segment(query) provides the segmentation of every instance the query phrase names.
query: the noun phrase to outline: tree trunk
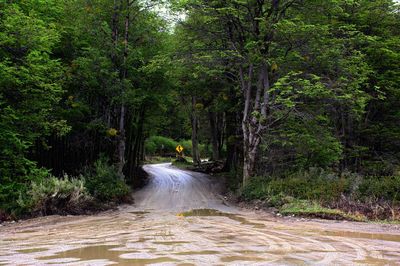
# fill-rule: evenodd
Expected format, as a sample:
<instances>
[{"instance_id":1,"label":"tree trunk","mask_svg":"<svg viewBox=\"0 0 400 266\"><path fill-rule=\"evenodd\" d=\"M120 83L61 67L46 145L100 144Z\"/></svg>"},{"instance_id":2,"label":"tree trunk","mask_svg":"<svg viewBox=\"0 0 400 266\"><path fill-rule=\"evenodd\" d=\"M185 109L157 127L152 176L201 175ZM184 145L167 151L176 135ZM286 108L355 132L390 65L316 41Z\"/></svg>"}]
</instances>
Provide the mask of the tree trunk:
<instances>
[{"instance_id":1,"label":"tree trunk","mask_svg":"<svg viewBox=\"0 0 400 266\"><path fill-rule=\"evenodd\" d=\"M209 111L208 113L209 117L210 127L211 138L212 150L212 160L214 160L215 161L220 159L220 151L219 142L220 137L219 136L218 123L216 115L216 113Z\"/></svg>"},{"instance_id":2,"label":"tree trunk","mask_svg":"<svg viewBox=\"0 0 400 266\"><path fill-rule=\"evenodd\" d=\"M238 156L240 152L239 149L241 150L240 145L240 138L238 137L242 135L241 128L236 125L240 124L241 118L239 113L235 111L234 104L240 101L239 97L237 95L235 88L231 87L229 90L229 102L232 104L225 113L225 133L224 138L225 136L226 150L226 159L223 170L228 172L232 170L237 170L237 167L239 160Z\"/></svg>"},{"instance_id":3,"label":"tree trunk","mask_svg":"<svg viewBox=\"0 0 400 266\"><path fill-rule=\"evenodd\" d=\"M121 4L121 0L114 0L113 8L112 25L112 40L114 47L114 48L111 55L113 63L116 65L117 60L116 59L116 55L118 39L119 30L118 32L119 15L119 11Z\"/></svg>"},{"instance_id":4,"label":"tree trunk","mask_svg":"<svg viewBox=\"0 0 400 266\"><path fill-rule=\"evenodd\" d=\"M255 173L256 160L258 151L259 144L261 139L260 136L254 135L254 133L250 131L249 137L247 141L244 141L244 147L243 145L244 152L244 156L243 161L244 159L243 170L243 187L247 184L251 177L253 177Z\"/></svg>"},{"instance_id":5,"label":"tree trunk","mask_svg":"<svg viewBox=\"0 0 400 266\"><path fill-rule=\"evenodd\" d=\"M199 125L198 124L198 120L196 108L196 97L194 96L192 96L192 110L191 115L192 135L192 151L193 163L196 165L200 165L201 162L200 155L198 147L198 129Z\"/></svg>"},{"instance_id":6,"label":"tree trunk","mask_svg":"<svg viewBox=\"0 0 400 266\"><path fill-rule=\"evenodd\" d=\"M246 148L249 149L245 152L244 156L243 175L243 186L247 185L251 177L254 176L255 163L256 157L256 150L252 150L248 147Z\"/></svg>"},{"instance_id":7,"label":"tree trunk","mask_svg":"<svg viewBox=\"0 0 400 266\"><path fill-rule=\"evenodd\" d=\"M127 178L130 184L136 186L140 183L136 175L139 164L143 157L142 153L144 152L143 147L144 138L143 135L143 128L145 117L145 108L143 104L138 110L132 111L128 113L130 115L126 117L127 124L127 149L126 147L127 155L126 170Z\"/></svg>"},{"instance_id":8,"label":"tree trunk","mask_svg":"<svg viewBox=\"0 0 400 266\"><path fill-rule=\"evenodd\" d=\"M125 126L125 115L126 113L124 104L122 104L120 114L119 132L118 151L118 172L122 179L124 179L124 175L123 170L125 163L125 155L126 145Z\"/></svg>"},{"instance_id":9,"label":"tree trunk","mask_svg":"<svg viewBox=\"0 0 400 266\"><path fill-rule=\"evenodd\" d=\"M236 168L238 161L237 155L238 153L238 149L239 145L237 144L238 140L238 136L242 134L240 130L240 128L236 127L236 126L240 120L237 113L235 112L228 111L226 114L226 142L225 140L227 150L225 151L227 152L226 159L223 170L227 172L228 172L234 169L236 170Z\"/></svg>"},{"instance_id":10,"label":"tree trunk","mask_svg":"<svg viewBox=\"0 0 400 266\"><path fill-rule=\"evenodd\" d=\"M124 102L123 103L124 99L122 99L120 110L119 126L119 130L120 136L119 134L118 153L118 172L123 179L124 175L123 171L125 163L126 138L125 129L125 122L126 110ZM124 44L124 52L122 69L121 92L122 97L125 92L125 86L124 84L127 77L127 66L126 66L128 54L128 40L129 36L130 16L130 0L126 0L126 12L125 21Z\"/></svg>"},{"instance_id":11,"label":"tree trunk","mask_svg":"<svg viewBox=\"0 0 400 266\"><path fill-rule=\"evenodd\" d=\"M253 65L249 65L247 78L244 73L243 68L240 68L240 77L242 90L244 98L244 109L242 122L243 138L243 180L242 185L245 186L248 182L248 181L252 174L252 168L251 161L249 156L250 146L250 128L251 130L250 120L251 98L253 69Z\"/></svg>"},{"instance_id":12,"label":"tree trunk","mask_svg":"<svg viewBox=\"0 0 400 266\"><path fill-rule=\"evenodd\" d=\"M259 145L261 141L261 136L266 130L265 122L267 119L269 100L269 93L270 83L267 65L264 62L259 69L257 88L254 99L252 99L252 79L254 70L252 65L249 66L249 72L247 77L244 76L243 69L240 69L240 75L243 93L245 100L245 105L242 122L243 136L243 187L247 184L249 180L255 173L255 166ZM261 119L253 115L254 111L259 113L261 115Z\"/></svg>"}]
</instances>

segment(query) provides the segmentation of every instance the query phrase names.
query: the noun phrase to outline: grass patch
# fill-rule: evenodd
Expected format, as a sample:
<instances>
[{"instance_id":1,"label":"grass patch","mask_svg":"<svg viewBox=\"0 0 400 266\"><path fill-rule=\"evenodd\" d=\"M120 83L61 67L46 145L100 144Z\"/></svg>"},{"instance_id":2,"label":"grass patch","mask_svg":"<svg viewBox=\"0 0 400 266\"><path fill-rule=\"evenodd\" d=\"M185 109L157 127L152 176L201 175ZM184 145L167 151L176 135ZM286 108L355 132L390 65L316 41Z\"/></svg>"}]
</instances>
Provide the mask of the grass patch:
<instances>
[{"instance_id":1,"label":"grass patch","mask_svg":"<svg viewBox=\"0 0 400 266\"><path fill-rule=\"evenodd\" d=\"M175 159L172 157L168 157L154 156L150 156L148 157L147 157L144 163L147 164L152 164L167 163L171 162Z\"/></svg>"},{"instance_id":2,"label":"grass patch","mask_svg":"<svg viewBox=\"0 0 400 266\"><path fill-rule=\"evenodd\" d=\"M319 203L305 200L296 200L292 202L284 204L280 209L280 213L283 215L292 215L305 217L318 218L338 220L364 221L366 221L365 217L361 215L352 215L344 212L338 209L332 209L321 206Z\"/></svg>"},{"instance_id":3,"label":"grass patch","mask_svg":"<svg viewBox=\"0 0 400 266\"><path fill-rule=\"evenodd\" d=\"M193 163L187 159L187 157L184 158L179 159L177 159L172 162L172 165L178 168L186 170L190 170L193 169Z\"/></svg>"},{"instance_id":4,"label":"grass patch","mask_svg":"<svg viewBox=\"0 0 400 266\"><path fill-rule=\"evenodd\" d=\"M396 225L400 225L400 220L375 220L371 221L367 221L370 223L375 224L383 224Z\"/></svg>"}]
</instances>

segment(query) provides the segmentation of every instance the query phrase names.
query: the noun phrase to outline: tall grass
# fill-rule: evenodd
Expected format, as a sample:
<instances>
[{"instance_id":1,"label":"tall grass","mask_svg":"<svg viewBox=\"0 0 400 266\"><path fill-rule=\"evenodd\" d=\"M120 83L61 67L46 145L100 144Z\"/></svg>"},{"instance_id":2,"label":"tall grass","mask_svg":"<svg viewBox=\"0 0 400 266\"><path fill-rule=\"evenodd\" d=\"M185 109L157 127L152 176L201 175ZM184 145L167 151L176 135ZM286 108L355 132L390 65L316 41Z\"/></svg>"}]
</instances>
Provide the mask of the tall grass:
<instances>
[{"instance_id":1,"label":"tall grass","mask_svg":"<svg viewBox=\"0 0 400 266\"><path fill-rule=\"evenodd\" d=\"M40 181L33 181L28 191L27 195L21 195L17 203L23 208L28 209L34 214L48 215L53 214L79 214L89 209L94 203L94 198L90 195L85 186L85 181L81 178L71 178L66 175L60 179L52 176Z\"/></svg>"},{"instance_id":2,"label":"tall grass","mask_svg":"<svg viewBox=\"0 0 400 266\"><path fill-rule=\"evenodd\" d=\"M114 166L111 165L106 158L102 157L96 161L93 167L86 169L83 175L76 177L70 177L66 174L61 178L54 177L47 171L42 171L40 176L37 176L31 183L26 193L21 193L17 202L23 213L29 213L33 215L70 214L81 214L105 208L111 203L131 201L130 189L119 176Z\"/></svg>"}]
</instances>

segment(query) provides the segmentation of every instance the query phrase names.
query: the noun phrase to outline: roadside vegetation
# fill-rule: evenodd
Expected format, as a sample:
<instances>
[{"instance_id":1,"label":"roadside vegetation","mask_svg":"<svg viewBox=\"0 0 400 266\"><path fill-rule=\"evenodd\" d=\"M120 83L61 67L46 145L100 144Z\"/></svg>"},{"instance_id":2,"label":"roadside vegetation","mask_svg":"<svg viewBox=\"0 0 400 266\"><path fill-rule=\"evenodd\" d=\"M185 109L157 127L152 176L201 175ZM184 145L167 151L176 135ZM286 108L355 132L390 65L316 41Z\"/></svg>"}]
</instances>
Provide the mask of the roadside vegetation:
<instances>
[{"instance_id":1,"label":"roadside vegetation","mask_svg":"<svg viewBox=\"0 0 400 266\"><path fill-rule=\"evenodd\" d=\"M9 204L5 210L11 219L15 219L22 216L23 217L58 214L64 215L69 214L83 214L92 213L114 207L118 203L128 203L132 202L131 193L131 189L119 176L114 166L110 165L106 159L102 156L91 168L87 168L83 174L73 177L66 174L62 177L54 177L48 170L42 169L37 170L31 183L25 186L25 191L20 191L18 198L14 205Z\"/></svg>"},{"instance_id":2,"label":"roadside vegetation","mask_svg":"<svg viewBox=\"0 0 400 266\"><path fill-rule=\"evenodd\" d=\"M314 169L308 172L296 173L286 177L259 177L252 179L250 183L242 190L241 195L245 201L252 201L256 200L264 207L275 207L281 214L288 215L292 214L302 216L341 219L362 220L400 220L400 177L396 176L378 177L364 177L352 174L344 174L340 176L318 169Z\"/></svg>"}]
</instances>

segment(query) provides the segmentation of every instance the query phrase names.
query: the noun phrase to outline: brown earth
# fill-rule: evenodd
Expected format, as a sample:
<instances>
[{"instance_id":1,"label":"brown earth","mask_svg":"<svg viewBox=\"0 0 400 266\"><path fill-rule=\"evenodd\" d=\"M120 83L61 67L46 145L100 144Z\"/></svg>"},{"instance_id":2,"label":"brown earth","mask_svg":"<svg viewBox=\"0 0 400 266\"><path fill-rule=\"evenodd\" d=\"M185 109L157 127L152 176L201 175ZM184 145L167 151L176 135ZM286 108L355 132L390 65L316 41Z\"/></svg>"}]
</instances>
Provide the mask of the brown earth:
<instances>
[{"instance_id":1,"label":"brown earth","mask_svg":"<svg viewBox=\"0 0 400 266\"><path fill-rule=\"evenodd\" d=\"M310 220L289 217L283 218L261 211L244 210L222 204L214 186L207 176L171 168L169 165L148 166L146 170L151 174L150 184L135 195L137 205L125 205L116 210L90 216L57 216L43 217L0 226L0 264L11 265L106 265L114 263L121 265L295 265L303 264L333 265L400 265L400 230L398 226L340 221Z\"/></svg>"}]
</instances>

